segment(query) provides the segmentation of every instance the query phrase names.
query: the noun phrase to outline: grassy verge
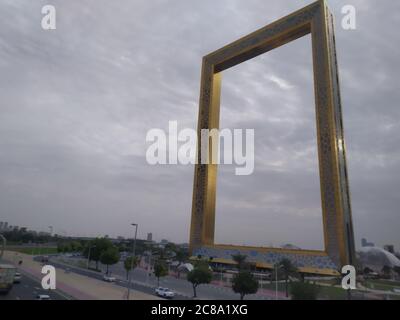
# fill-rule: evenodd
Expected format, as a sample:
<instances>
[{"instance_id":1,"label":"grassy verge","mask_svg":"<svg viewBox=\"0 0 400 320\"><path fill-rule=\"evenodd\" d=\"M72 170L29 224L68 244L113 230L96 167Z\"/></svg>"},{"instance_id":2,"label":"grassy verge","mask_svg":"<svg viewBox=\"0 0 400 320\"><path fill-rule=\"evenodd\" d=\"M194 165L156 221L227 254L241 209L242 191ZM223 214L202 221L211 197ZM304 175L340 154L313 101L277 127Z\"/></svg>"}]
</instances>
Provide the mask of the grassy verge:
<instances>
[{"instance_id":1,"label":"grassy verge","mask_svg":"<svg viewBox=\"0 0 400 320\"><path fill-rule=\"evenodd\" d=\"M40 255L53 254L57 253L57 248L53 247L11 247L6 249L10 251L18 252L31 255Z\"/></svg>"}]
</instances>

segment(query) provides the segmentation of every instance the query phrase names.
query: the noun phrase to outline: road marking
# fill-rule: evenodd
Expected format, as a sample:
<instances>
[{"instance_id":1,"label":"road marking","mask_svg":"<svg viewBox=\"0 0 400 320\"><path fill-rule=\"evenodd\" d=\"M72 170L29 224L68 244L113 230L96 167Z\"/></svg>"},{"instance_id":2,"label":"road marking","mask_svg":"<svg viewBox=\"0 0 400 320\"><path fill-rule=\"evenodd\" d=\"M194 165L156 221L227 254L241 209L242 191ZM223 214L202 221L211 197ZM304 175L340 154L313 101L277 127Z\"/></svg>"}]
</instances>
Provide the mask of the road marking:
<instances>
[{"instance_id":1,"label":"road marking","mask_svg":"<svg viewBox=\"0 0 400 320\"><path fill-rule=\"evenodd\" d=\"M62 292L59 290L54 290L54 293L59 295L63 297L68 300L72 300L73 298L66 295ZM35 278L35 277L31 275L26 272L22 272L25 276L35 282L39 282L41 281ZM36 290L41 290L41 288L35 287L33 288ZM37 292L38 291L33 291L33 294L36 294Z\"/></svg>"}]
</instances>

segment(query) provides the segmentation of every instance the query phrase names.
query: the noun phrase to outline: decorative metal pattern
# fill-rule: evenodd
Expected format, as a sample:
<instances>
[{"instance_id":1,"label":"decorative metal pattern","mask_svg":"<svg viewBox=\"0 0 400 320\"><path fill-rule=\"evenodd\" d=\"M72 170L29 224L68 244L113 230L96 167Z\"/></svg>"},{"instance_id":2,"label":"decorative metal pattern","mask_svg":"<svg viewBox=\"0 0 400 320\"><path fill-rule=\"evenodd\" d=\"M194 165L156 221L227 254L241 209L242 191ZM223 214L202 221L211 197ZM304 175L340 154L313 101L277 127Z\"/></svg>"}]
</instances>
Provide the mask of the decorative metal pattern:
<instances>
[{"instance_id":1,"label":"decorative metal pattern","mask_svg":"<svg viewBox=\"0 0 400 320\"><path fill-rule=\"evenodd\" d=\"M324 0L320 0L208 55L203 58L198 127L199 138L201 129L219 128L220 92L221 81L220 72L310 33L312 37L312 41L318 148L325 249L317 253L293 253L283 249L270 248L274 255L265 255L265 248L253 251L258 253L250 256L267 265L277 257L289 257L295 264L312 273L317 269L326 274L333 274L344 264L354 264L355 253L349 189L346 162L337 60L336 54L333 17ZM217 258L227 259L227 251L219 246L214 245L215 208L217 165L209 164L201 164L201 141L198 141L198 163L195 167L190 244L192 254L213 255ZM243 247L227 246L232 250L240 250L247 252L251 250Z\"/></svg>"},{"instance_id":2,"label":"decorative metal pattern","mask_svg":"<svg viewBox=\"0 0 400 320\"><path fill-rule=\"evenodd\" d=\"M264 250L260 250L260 248L247 248L233 247L221 248L214 246L212 247L200 247L193 250L193 256L197 257L198 256L212 258L212 261L227 261L232 260L232 255L236 255L239 254L247 256L247 261L252 262L259 266L267 266L271 267L285 258L290 260L298 269L304 272L310 272L319 273L318 270L325 270L321 273L339 274L335 271L339 268L331 259L328 255L314 253L316 254L305 253L300 250L292 250L293 252L289 250L282 250L270 248L265 248Z\"/></svg>"}]
</instances>

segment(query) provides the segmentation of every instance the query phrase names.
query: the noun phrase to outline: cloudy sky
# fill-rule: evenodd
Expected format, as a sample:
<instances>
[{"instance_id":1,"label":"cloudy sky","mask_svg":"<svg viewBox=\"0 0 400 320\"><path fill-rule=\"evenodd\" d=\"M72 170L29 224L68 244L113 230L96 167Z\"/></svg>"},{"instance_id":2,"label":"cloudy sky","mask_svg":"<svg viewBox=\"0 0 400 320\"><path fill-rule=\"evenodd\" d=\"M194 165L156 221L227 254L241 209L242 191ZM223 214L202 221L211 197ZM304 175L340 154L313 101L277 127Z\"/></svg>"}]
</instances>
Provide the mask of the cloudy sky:
<instances>
[{"instance_id":1,"label":"cloudy sky","mask_svg":"<svg viewBox=\"0 0 400 320\"><path fill-rule=\"evenodd\" d=\"M177 120L180 128L196 128L197 120L201 57L313 1L235 0L206 1L170 0L68 0L0 0L0 221L42 230L51 225L58 234L127 236L132 232L129 222L138 222L140 238L152 231L154 238L188 242L194 167L179 165L149 166L146 161L146 133L153 128L167 128L169 120ZM278 246L290 242L305 248L322 249L323 242L316 148L310 36L308 36L228 70L223 73L221 128L255 128L255 172L249 176L235 176L233 166L221 166L218 177L216 242ZM398 103L400 96L399 74L400 36L399 1L346 0L329 2L336 19L337 44L356 242L365 237L378 244L393 243L400 249L400 110ZM350 3L357 8L357 30L348 31L341 29L341 7ZM57 30L46 31L41 28L41 7L52 3L57 9Z\"/></svg>"}]
</instances>

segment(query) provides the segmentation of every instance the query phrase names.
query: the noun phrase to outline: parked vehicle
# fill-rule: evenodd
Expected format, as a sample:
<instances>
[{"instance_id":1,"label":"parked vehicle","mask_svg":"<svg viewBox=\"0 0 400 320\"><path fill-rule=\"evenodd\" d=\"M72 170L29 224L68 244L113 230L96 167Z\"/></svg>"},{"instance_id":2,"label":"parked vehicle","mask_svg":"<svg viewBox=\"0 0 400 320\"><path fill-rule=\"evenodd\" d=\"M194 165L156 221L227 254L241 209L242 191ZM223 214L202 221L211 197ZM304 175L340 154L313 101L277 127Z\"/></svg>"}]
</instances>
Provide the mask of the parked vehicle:
<instances>
[{"instance_id":1,"label":"parked vehicle","mask_svg":"<svg viewBox=\"0 0 400 320\"><path fill-rule=\"evenodd\" d=\"M48 295L42 294L40 294L36 296L36 300L51 300L50 296Z\"/></svg>"},{"instance_id":2,"label":"parked vehicle","mask_svg":"<svg viewBox=\"0 0 400 320\"><path fill-rule=\"evenodd\" d=\"M14 281L12 282L16 283L20 283L22 278L21 274L18 272L16 272L14 276Z\"/></svg>"},{"instance_id":3,"label":"parked vehicle","mask_svg":"<svg viewBox=\"0 0 400 320\"><path fill-rule=\"evenodd\" d=\"M111 276L105 275L104 274L103 279L104 281L109 282L115 282L116 280L116 278Z\"/></svg>"},{"instance_id":4,"label":"parked vehicle","mask_svg":"<svg viewBox=\"0 0 400 320\"><path fill-rule=\"evenodd\" d=\"M171 290L167 288L159 287L155 289L155 292L158 296L166 298L173 298L175 295L175 293Z\"/></svg>"},{"instance_id":5,"label":"parked vehicle","mask_svg":"<svg viewBox=\"0 0 400 320\"><path fill-rule=\"evenodd\" d=\"M14 277L16 272L16 268L14 266L6 264L0 264L0 293L7 294L11 289L13 285L14 281Z\"/></svg>"}]
</instances>

